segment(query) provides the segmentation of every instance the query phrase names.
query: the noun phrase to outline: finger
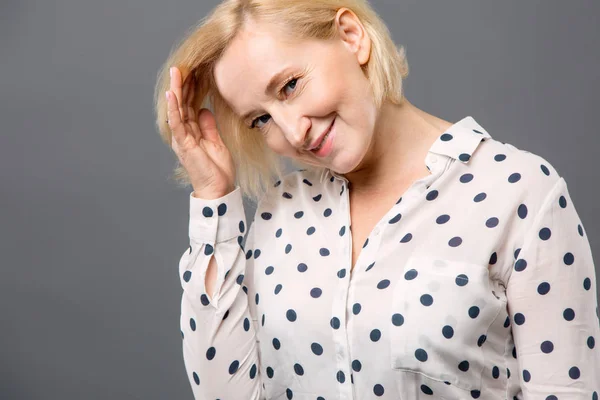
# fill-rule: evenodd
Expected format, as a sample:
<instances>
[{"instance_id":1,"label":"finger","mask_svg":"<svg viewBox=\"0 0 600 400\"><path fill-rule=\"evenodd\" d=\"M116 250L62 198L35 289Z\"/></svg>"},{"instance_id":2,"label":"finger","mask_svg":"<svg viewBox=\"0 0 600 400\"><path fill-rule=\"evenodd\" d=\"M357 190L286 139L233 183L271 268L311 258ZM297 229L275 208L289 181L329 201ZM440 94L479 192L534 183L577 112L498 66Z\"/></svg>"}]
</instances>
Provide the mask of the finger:
<instances>
[{"instance_id":1,"label":"finger","mask_svg":"<svg viewBox=\"0 0 600 400\"><path fill-rule=\"evenodd\" d=\"M180 114L183 121L185 121L185 113L184 115L185 110L182 110L182 79L180 70L176 67L171 67L173 68L172 73L170 84L170 90L174 93Z\"/></svg>"},{"instance_id":2,"label":"finger","mask_svg":"<svg viewBox=\"0 0 600 400\"><path fill-rule=\"evenodd\" d=\"M222 140L217 129L216 120L214 116L210 110L204 108L199 111L198 120L198 124L203 138L204 138L218 144L222 143Z\"/></svg>"},{"instance_id":3,"label":"finger","mask_svg":"<svg viewBox=\"0 0 600 400\"><path fill-rule=\"evenodd\" d=\"M168 96L167 101L167 116L168 124L170 128L173 136L177 142L182 143L186 135L185 128L184 124L182 123L180 110L175 95L171 90L167 91Z\"/></svg>"},{"instance_id":4,"label":"finger","mask_svg":"<svg viewBox=\"0 0 600 400\"><path fill-rule=\"evenodd\" d=\"M188 125L191 129L192 134L198 143L202 137L202 133L199 126L198 121L196 117L196 113L194 108L190 106L188 106L188 116L189 118L187 123Z\"/></svg>"}]
</instances>

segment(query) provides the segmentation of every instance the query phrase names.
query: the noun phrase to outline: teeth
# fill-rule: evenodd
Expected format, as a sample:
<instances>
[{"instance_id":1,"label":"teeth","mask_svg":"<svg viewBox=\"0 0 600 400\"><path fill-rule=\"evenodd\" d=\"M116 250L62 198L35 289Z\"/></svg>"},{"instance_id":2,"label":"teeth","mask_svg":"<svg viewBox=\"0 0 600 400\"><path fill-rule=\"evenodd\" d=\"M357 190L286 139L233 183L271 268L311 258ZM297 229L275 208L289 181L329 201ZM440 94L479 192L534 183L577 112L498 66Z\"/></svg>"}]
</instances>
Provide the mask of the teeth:
<instances>
[{"instance_id":1,"label":"teeth","mask_svg":"<svg viewBox=\"0 0 600 400\"><path fill-rule=\"evenodd\" d=\"M314 149L312 150L314 151L318 151L324 144L330 133L329 131L324 137L321 143Z\"/></svg>"}]
</instances>

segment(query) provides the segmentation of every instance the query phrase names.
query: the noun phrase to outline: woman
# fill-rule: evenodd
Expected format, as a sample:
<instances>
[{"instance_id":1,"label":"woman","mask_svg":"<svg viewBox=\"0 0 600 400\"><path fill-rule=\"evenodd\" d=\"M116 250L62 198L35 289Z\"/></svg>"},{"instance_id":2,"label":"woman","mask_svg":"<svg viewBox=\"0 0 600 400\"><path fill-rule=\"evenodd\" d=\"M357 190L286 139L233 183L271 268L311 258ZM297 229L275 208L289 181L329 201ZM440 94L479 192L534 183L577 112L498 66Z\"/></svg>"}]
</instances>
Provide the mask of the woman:
<instances>
[{"instance_id":1,"label":"woman","mask_svg":"<svg viewBox=\"0 0 600 400\"><path fill-rule=\"evenodd\" d=\"M453 124L416 108L402 94L402 81L408 74L404 48L396 49L383 22L364 0L226 0L173 51L162 70L156 88L157 122L165 143L170 144L180 160L177 176L195 188L190 195L189 246L178 261L182 288L181 328L185 366L196 399L596 399L600 390L600 352L595 343L600 337L594 268L590 246L564 180L548 160L495 139L470 115ZM242 194L258 200L255 218L243 243L247 229ZM278 159L290 159L299 168L282 176ZM215 113L200 107L209 100Z\"/></svg>"}]
</instances>

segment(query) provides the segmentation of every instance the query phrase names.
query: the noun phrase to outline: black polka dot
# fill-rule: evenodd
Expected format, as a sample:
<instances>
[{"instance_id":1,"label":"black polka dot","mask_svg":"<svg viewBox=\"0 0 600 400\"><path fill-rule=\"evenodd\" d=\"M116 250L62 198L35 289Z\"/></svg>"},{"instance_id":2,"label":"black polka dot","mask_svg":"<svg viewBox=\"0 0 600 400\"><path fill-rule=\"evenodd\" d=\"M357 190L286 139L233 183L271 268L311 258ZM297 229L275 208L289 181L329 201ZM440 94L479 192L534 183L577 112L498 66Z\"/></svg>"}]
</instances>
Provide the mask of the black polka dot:
<instances>
[{"instance_id":1,"label":"black polka dot","mask_svg":"<svg viewBox=\"0 0 600 400\"><path fill-rule=\"evenodd\" d=\"M345 381L345 375L343 371L338 371L336 374L336 378L339 383L344 383Z\"/></svg>"},{"instance_id":2,"label":"black polka dot","mask_svg":"<svg viewBox=\"0 0 600 400\"><path fill-rule=\"evenodd\" d=\"M574 366L569 369L569 377L572 379L579 379L580 375L580 371L578 367Z\"/></svg>"},{"instance_id":3,"label":"black polka dot","mask_svg":"<svg viewBox=\"0 0 600 400\"><path fill-rule=\"evenodd\" d=\"M206 358L209 360L215 359L214 358L216 354L216 350L215 347L210 347L206 352Z\"/></svg>"},{"instance_id":4,"label":"black polka dot","mask_svg":"<svg viewBox=\"0 0 600 400\"><path fill-rule=\"evenodd\" d=\"M588 347L591 349L593 349L595 346L595 338L593 336L589 336L586 342Z\"/></svg>"},{"instance_id":5,"label":"black polka dot","mask_svg":"<svg viewBox=\"0 0 600 400\"><path fill-rule=\"evenodd\" d=\"M330 326L334 329L339 329L340 325L340 320L336 317L332 317L330 321Z\"/></svg>"},{"instance_id":6,"label":"black polka dot","mask_svg":"<svg viewBox=\"0 0 600 400\"><path fill-rule=\"evenodd\" d=\"M402 216L400 213L398 214L388 221L390 225L391 224L394 224L398 222L399 222L402 217Z\"/></svg>"},{"instance_id":7,"label":"black polka dot","mask_svg":"<svg viewBox=\"0 0 600 400\"><path fill-rule=\"evenodd\" d=\"M583 284L584 289L586 290L590 290L591 286L591 282L590 278L585 278Z\"/></svg>"},{"instance_id":8,"label":"black polka dot","mask_svg":"<svg viewBox=\"0 0 600 400\"><path fill-rule=\"evenodd\" d=\"M486 199L487 195L487 194L483 192L476 195L473 200L475 202L480 202Z\"/></svg>"},{"instance_id":9,"label":"black polka dot","mask_svg":"<svg viewBox=\"0 0 600 400\"><path fill-rule=\"evenodd\" d=\"M452 338L454 334L454 330L451 326L447 325L445 325L442 329L442 333L444 337L448 339Z\"/></svg>"},{"instance_id":10,"label":"black polka dot","mask_svg":"<svg viewBox=\"0 0 600 400\"><path fill-rule=\"evenodd\" d=\"M236 371L237 372L239 365L239 361L237 360L235 360L230 364L229 369L229 374L233 375Z\"/></svg>"},{"instance_id":11,"label":"black polka dot","mask_svg":"<svg viewBox=\"0 0 600 400\"><path fill-rule=\"evenodd\" d=\"M277 350L279 350L281 346L281 344L278 338L273 338L272 343L273 347Z\"/></svg>"},{"instance_id":12,"label":"black polka dot","mask_svg":"<svg viewBox=\"0 0 600 400\"><path fill-rule=\"evenodd\" d=\"M380 340L381 336L381 331L378 329L373 329L370 333L370 337L371 341L376 342Z\"/></svg>"},{"instance_id":13,"label":"black polka dot","mask_svg":"<svg viewBox=\"0 0 600 400\"><path fill-rule=\"evenodd\" d=\"M404 274L404 278L407 280L412 280L417 277L418 273L415 269L411 269Z\"/></svg>"},{"instance_id":14,"label":"black polka dot","mask_svg":"<svg viewBox=\"0 0 600 400\"><path fill-rule=\"evenodd\" d=\"M423 362L427 361L428 357L428 355L426 351L424 349L420 348L415 351L415 355L416 359L422 362Z\"/></svg>"},{"instance_id":15,"label":"black polka dot","mask_svg":"<svg viewBox=\"0 0 600 400\"><path fill-rule=\"evenodd\" d=\"M483 344L484 344L487 339L487 336L484 334L482 334L478 339L477 343L480 348Z\"/></svg>"},{"instance_id":16,"label":"black polka dot","mask_svg":"<svg viewBox=\"0 0 600 400\"><path fill-rule=\"evenodd\" d=\"M386 279L383 280L381 280L377 285L378 290L379 289L383 289L387 288L390 284L390 280Z\"/></svg>"},{"instance_id":17,"label":"black polka dot","mask_svg":"<svg viewBox=\"0 0 600 400\"><path fill-rule=\"evenodd\" d=\"M429 294L425 294L420 297L420 301L422 305L427 306L431 306L433 303L433 297Z\"/></svg>"},{"instance_id":18,"label":"black polka dot","mask_svg":"<svg viewBox=\"0 0 600 400\"><path fill-rule=\"evenodd\" d=\"M293 322L296 321L297 317L296 311L292 309L288 309L286 313L286 317L289 321Z\"/></svg>"},{"instance_id":19,"label":"black polka dot","mask_svg":"<svg viewBox=\"0 0 600 400\"><path fill-rule=\"evenodd\" d=\"M294 370L296 374L300 376L304 375L304 371L303 366L297 363L295 364L294 365Z\"/></svg>"},{"instance_id":20,"label":"black polka dot","mask_svg":"<svg viewBox=\"0 0 600 400\"><path fill-rule=\"evenodd\" d=\"M464 372L468 371L469 369L469 363L466 359L458 364L458 369Z\"/></svg>"},{"instance_id":21,"label":"black polka dot","mask_svg":"<svg viewBox=\"0 0 600 400\"><path fill-rule=\"evenodd\" d=\"M463 183L467 183L472 181L474 176L472 175L474 174L467 173L465 174L463 174L459 179L460 182Z\"/></svg>"},{"instance_id":22,"label":"black polka dot","mask_svg":"<svg viewBox=\"0 0 600 400\"><path fill-rule=\"evenodd\" d=\"M514 183L518 182L521 178L521 175L518 173L512 173L508 178L508 182L510 183Z\"/></svg>"},{"instance_id":23,"label":"black polka dot","mask_svg":"<svg viewBox=\"0 0 600 400\"><path fill-rule=\"evenodd\" d=\"M379 397L383 395L384 393L384 387L380 384L375 384L373 388L373 393L377 396Z\"/></svg>"},{"instance_id":24,"label":"black polka dot","mask_svg":"<svg viewBox=\"0 0 600 400\"><path fill-rule=\"evenodd\" d=\"M569 308L568 308L563 311L563 315L564 319L568 321L572 321L575 317L575 313L573 309Z\"/></svg>"},{"instance_id":25,"label":"black polka dot","mask_svg":"<svg viewBox=\"0 0 600 400\"><path fill-rule=\"evenodd\" d=\"M552 342L550 341L543 341L540 347L542 352L546 353L547 354L552 352L554 348L554 346Z\"/></svg>"},{"instance_id":26,"label":"black polka dot","mask_svg":"<svg viewBox=\"0 0 600 400\"><path fill-rule=\"evenodd\" d=\"M492 369L492 376L494 379L498 379L500 374L500 371L498 367L496 366L495 365Z\"/></svg>"},{"instance_id":27,"label":"black polka dot","mask_svg":"<svg viewBox=\"0 0 600 400\"><path fill-rule=\"evenodd\" d=\"M453 237L455 238L450 239L449 243L448 241L449 246L453 247L457 247L461 245L462 243L462 238L458 237Z\"/></svg>"},{"instance_id":28,"label":"black polka dot","mask_svg":"<svg viewBox=\"0 0 600 400\"><path fill-rule=\"evenodd\" d=\"M513 318L514 322L518 325L520 325L524 324L525 320L525 316L521 313L516 313Z\"/></svg>"},{"instance_id":29,"label":"black polka dot","mask_svg":"<svg viewBox=\"0 0 600 400\"><path fill-rule=\"evenodd\" d=\"M545 241L549 239L551 236L551 232L549 228L542 228L539 232L539 237L540 239Z\"/></svg>"},{"instance_id":30,"label":"black polka dot","mask_svg":"<svg viewBox=\"0 0 600 400\"><path fill-rule=\"evenodd\" d=\"M197 386L198 385L200 384L200 380L199 377L196 372L193 372L193 376L194 382L195 382Z\"/></svg>"},{"instance_id":31,"label":"black polka dot","mask_svg":"<svg viewBox=\"0 0 600 400\"><path fill-rule=\"evenodd\" d=\"M394 326L399 326L403 325L404 321L404 319L403 315L399 313L396 313L392 315L392 322Z\"/></svg>"},{"instance_id":32,"label":"black polka dot","mask_svg":"<svg viewBox=\"0 0 600 400\"><path fill-rule=\"evenodd\" d=\"M516 262L514 267L515 271L520 272L524 270L527 266L527 264L526 260L522 259L518 259Z\"/></svg>"},{"instance_id":33,"label":"black polka dot","mask_svg":"<svg viewBox=\"0 0 600 400\"><path fill-rule=\"evenodd\" d=\"M312 343L311 345L311 349L314 354L317 355L322 355L323 353L323 348L320 344L316 343Z\"/></svg>"},{"instance_id":34,"label":"black polka dot","mask_svg":"<svg viewBox=\"0 0 600 400\"><path fill-rule=\"evenodd\" d=\"M225 203L221 203L217 208L218 214L219 216L223 216L226 213L227 209L227 205Z\"/></svg>"},{"instance_id":35,"label":"black polka dot","mask_svg":"<svg viewBox=\"0 0 600 400\"><path fill-rule=\"evenodd\" d=\"M436 223L439 224L443 224L449 221L450 220L450 216L446 214L445 214L436 218Z\"/></svg>"},{"instance_id":36,"label":"black polka dot","mask_svg":"<svg viewBox=\"0 0 600 400\"><path fill-rule=\"evenodd\" d=\"M567 265L572 265L574 262L574 256L572 253L568 252L564 255L563 260L563 262Z\"/></svg>"},{"instance_id":37,"label":"black polka dot","mask_svg":"<svg viewBox=\"0 0 600 400\"><path fill-rule=\"evenodd\" d=\"M540 295L546 295L550 290L550 284L547 282L543 282L539 284L537 290Z\"/></svg>"},{"instance_id":38,"label":"black polka dot","mask_svg":"<svg viewBox=\"0 0 600 400\"><path fill-rule=\"evenodd\" d=\"M473 306L469 308L468 313L469 316L474 319L475 317L476 319L479 314L480 310L479 307L475 306Z\"/></svg>"},{"instance_id":39,"label":"black polka dot","mask_svg":"<svg viewBox=\"0 0 600 400\"><path fill-rule=\"evenodd\" d=\"M297 270L300 272L306 272L307 270L307 265L304 263L300 263L299 265L298 263Z\"/></svg>"},{"instance_id":40,"label":"black polka dot","mask_svg":"<svg viewBox=\"0 0 600 400\"><path fill-rule=\"evenodd\" d=\"M213 210L209 207L204 207L202 211L203 216L208 218L213 216Z\"/></svg>"},{"instance_id":41,"label":"black polka dot","mask_svg":"<svg viewBox=\"0 0 600 400\"><path fill-rule=\"evenodd\" d=\"M421 390L424 394L429 395L433 395L433 393L432 389L428 386L424 384L423 383L420 387Z\"/></svg>"},{"instance_id":42,"label":"black polka dot","mask_svg":"<svg viewBox=\"0 0 600 400\"><path fill-rule=\"evenodd\" d=\"M362 365L360 361L358 360L353 360L352 363L352 369L356 372L360 372Z\"/></svg>"},{"instance_id":43,"label":"black polka dot","mask_svg":"<svg viewBox=\"0 0 600 400\"><path fill-rule=\"evenodd\" d=\"M455 279L455 281L456 285L461 286L466 286L469 280L467 275L463 274L459 274Z\"/></svg>"},{"instance_id":44,"label":"black polka dot","mask_svg":"<svg viewBox=\"0 0 600 400\"><path fill-rule=\"evenodd\" d=\"M319 288L312 288L310 292L311 297L315 298L319 298L322 294L322 290Z\"/></svg>"}]
</instances>

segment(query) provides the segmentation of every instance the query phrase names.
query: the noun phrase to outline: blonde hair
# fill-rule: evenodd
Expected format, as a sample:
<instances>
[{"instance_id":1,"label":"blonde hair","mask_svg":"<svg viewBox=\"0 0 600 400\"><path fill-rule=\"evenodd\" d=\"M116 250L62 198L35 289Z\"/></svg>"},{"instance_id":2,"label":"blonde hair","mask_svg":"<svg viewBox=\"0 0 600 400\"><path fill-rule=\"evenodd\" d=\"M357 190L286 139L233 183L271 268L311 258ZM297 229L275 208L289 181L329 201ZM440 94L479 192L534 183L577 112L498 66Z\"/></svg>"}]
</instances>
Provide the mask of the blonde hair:
<instances>
[{"instance_id":1,"label":"blonde hair","mask_svg":"<svg viewBox=\"0 0 600 400\"><path fill-rule=\"evenodd\" d=\"M367 0L224 0L184 36L172 49L167 59L159 71L154 94L154 104L157 126L162 139L167 145L171 146L171 131L166 121L167 107L164 93L170 88L169 68L176 65L182 73L182 82L192 73L196 76L198 84L193 102L195 109L208 108L214 113L220 135L232 155L236 170L236 180L244 195L256 202L261 198L274 179L281 179L283 175L280 156L268 148L262 136L253 131L242 122L218 91L214 79L213 68L232 40L244 26L246 19L251 18L256 21L283 26L294 38L301 39L307 38L328 40L338 36L335 20L339 8L347 8L356 14L371 39L371 52L369 61L363 66L363 70L371 85L376 107L380 108L384 101L400 105L403 99L402 82L408 75L409 70L404 47L396 47L387 26L371 7ZM186 171L178 162L172 177L184 185L191 183ZM315 171L323 168L302 163L292 158L292 165Z\"/></svg>"}]
</instances>

